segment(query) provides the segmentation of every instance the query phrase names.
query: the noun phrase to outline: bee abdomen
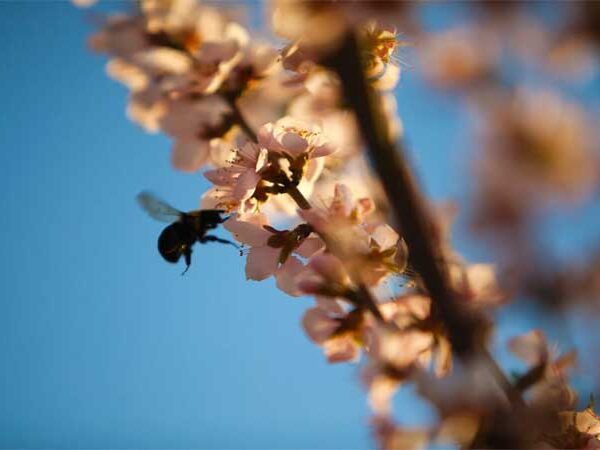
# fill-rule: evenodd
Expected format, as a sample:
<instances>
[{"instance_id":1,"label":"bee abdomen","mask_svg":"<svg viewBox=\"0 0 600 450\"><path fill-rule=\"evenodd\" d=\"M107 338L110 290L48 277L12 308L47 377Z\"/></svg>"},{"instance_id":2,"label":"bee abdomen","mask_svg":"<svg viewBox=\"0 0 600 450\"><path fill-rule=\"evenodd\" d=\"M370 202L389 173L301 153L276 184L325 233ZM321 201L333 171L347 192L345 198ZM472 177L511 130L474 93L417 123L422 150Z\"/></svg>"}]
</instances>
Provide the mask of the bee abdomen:
<instances>
[{"instance_id":1,"label":"bee abdomen","mask_svg":"<svg viewBox=\"0 0 600 450\"><path fill-rule=\"evenodd\" d=\"M192 229L188 226L180 222L176 222L164 228L158 239L158 251L165 260L172 263L177 263L184 252L195 242L196 238Z\"/></svg>"}]
</instances>

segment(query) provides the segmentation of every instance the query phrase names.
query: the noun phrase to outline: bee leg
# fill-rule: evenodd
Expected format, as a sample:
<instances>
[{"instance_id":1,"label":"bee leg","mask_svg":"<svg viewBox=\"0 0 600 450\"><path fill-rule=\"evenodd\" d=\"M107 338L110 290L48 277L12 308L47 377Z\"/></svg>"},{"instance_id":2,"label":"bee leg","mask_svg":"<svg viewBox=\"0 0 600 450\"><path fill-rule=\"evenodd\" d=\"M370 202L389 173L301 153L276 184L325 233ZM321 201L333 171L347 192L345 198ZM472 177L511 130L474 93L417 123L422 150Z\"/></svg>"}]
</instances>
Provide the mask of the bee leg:
<instances>
[{"instance_id":1,"label":"bee leg","mask_svg":"<svg viewBox=\"0 0 600 450\"><path fill-rule=\"evenodd\" d=\"M201 243L212 242L217 242L225 244L233 245L235 247L239 249L238 245L231 241L214 236L210 235L207 235L200 239L199 239Z\"/></svg>"},{"instance_id":2,"label":"bee leg","mask_svg":"<svg viewBox=\"0 0 600 450\"><path fill-rule=\"evenodd\" d=\"M184 255L186 266L185 270L181 273L182 277L189 269L191 264L191 248L188 247L185 252Z\"/></svg>"}]
</instances>

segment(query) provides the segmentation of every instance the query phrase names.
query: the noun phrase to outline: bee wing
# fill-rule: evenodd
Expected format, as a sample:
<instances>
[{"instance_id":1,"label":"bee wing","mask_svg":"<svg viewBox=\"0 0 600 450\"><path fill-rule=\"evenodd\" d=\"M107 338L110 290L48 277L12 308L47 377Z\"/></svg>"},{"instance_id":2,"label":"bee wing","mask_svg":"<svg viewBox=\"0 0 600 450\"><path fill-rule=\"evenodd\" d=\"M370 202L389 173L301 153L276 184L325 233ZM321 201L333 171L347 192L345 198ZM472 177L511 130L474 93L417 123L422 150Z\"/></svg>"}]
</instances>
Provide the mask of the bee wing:
<instances>
[{"instance_id":1,"label":"bee wing","mask_svg":"<svg viewBox=\"0 0 600 450\"><path fill-rule=\"evenodd\" d=\"M182 213L178 210L148 191L143 191L137 195L137 200L141 207L153 218L159 221L166 222L173 222L177 220L181 217Z\"/></svg>"}]
</instances>

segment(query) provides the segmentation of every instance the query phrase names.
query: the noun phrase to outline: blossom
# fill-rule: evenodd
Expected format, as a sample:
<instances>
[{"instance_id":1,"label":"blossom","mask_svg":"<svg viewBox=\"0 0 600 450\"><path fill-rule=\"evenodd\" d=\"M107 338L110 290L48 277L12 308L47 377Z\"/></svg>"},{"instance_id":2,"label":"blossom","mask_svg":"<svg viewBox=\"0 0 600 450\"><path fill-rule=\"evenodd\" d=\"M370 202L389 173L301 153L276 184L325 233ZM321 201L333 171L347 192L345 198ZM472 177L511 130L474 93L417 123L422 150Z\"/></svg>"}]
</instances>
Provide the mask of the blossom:
<instances>
[{"instance_id":1,"label":"blossom","mask_svg":"<svg viewBox=\"0 0 600 450\"><path fill-rule=\"evenodd\" d=\"M302 93L292 100L288 110L289 115L302 121L319 124L323 131L338 150L327 160L328 166L334 165L338 166L347 164L350 158L358 154L363 149L355 117L351 111L344 110L339 107L341 99L341 88L338 80L329 72L322 70L311 72L304 81Z\"/></svg>"},{"instance_id":2,"label":"blossom","mask_svg":"<svg viewBox=\"0 0 600 450\"><path fill-rule=\"evenodd\" d=\"M359 28L362 61L367 79L375 89L383 91L393 90L399 80L401 71L395 57L396 50L402 44L394 29L388 29L377 26L374 21ZM324 73L325 69L319 65L327 46L321 41L313 42L305 36L294 40L281 51L282 64L284 68L295 73L288 83L304 83L308 85L312 76Z\"/></svg>"},{"instance_id":3,"label":"blossom","mask_svg":"<svg viewBox=\"0 0 600 450\"><path fill-rule=\"evenodd\" d=\"M401 383L410 378L417 368L428 368L433 358L435 362L435 371L438 376L447 375L451 366L451 353L448 341L431 317L430 299L424 295L407 294L387 302L379 304L379 309L386 321L386 325L373 324L364 335L370 358L370 363L363 372L363 380L369 390L369 403L375 413L386 415L391 414L391 400Z\"/></svg>"},{"instance_id":4,"label":"blossom","mask_svg":"<svg viewBox=\"0 0 600 450\"><path fill-rule=\"evenodd\" d=\"M175 168L192 173L210 162L219 162L220 139L230 140L233 124L229 100L240 96L252 80L265 76L274 65L276 52L265 45L251 45L246 30L240 25L228 19L216 9L203 6L192 0L175 0L166 2L146 0L140 2L139 15L115 16L107 19L102 30L91 39L91 46L98 51L106 52L112 57L107 64L107 71L112 77L125 84L131 91L128 107L128 116L150 132L162 131L174 138L172 161Z\"/></svg>"},{"instance_id":5,"label":"blossom","mask_svg":"<svg viewBox=\"0 0 600 450\"><path fill-rule=\"evenodd\" d=\"M302 320L302 324L305 331L311 340L321 346L329 362L334 363L350 361L356 361L360 356L360 339L363 323L363 310L355 310L346 314L336 314L318 306L307 310Z\"/></svg>"},{"instance_id":6,"label":"blossom","mask_svg":"<svg viewBox=\"0 0 600 450\"><path fill-rule=\"evenodd\" d=\"M585 448L587 449L600 448L600 439L597 438L600 436L600 418L594 411L591 405L579 412L571 411L565 411L560 414L562 421L562 430L565 430L574 440L580 444L574 446L569 443L564 443L567 445L561 445L561 448Z\"/></svg>"},{"instance_id":7,"label":"blossom","mask_svg":"<svg viewBox=\"0 0 600 450\"><path fill-rule=\"evenodd\" d=\"M505 299L505 295L499 288L497 283L494 265L490 264L469 264L465 265L450 262L448 266L451 284L462 300L474 306L492 305L496 305Z\"/></svg>"},{"instance_id":8,"label":"blossom","mask_svg":"<svg viewBox=\"0 0 600 450\"><path fill-rule=\"evenodd\" d=\"M349 298L353 289L353 285L341 261L333 255L323 252L318 252L310 258L307 267L297 279L297 287L300 292L316 295L317 306L306 311L302 323L305 331L311 340L321 346L329 362L357 361L360 356L360 351L365 341L366 332L367 328L373 326L373 319L364 309L358 308L348 311L347 307L350 302Z\"/></svg>"},{"instance_id":9,"label":"blossom","mask_svg":"<svg viewBox=\"0 0 600 450\"><path fill-rule=\"evenodd\" d=\"M276 276L279 288L292 295L300 295L295 288L294 279L304 266L294 255L298 255L304 258L308 258L320 249L324 245L318 237L311 236L312 231L311 227L302 223L292 230L277 230L268 225L266 218L263 214L256 214L244 221L237 217L229 218L224 227L229 230L239 242L250 247L246 263L246 278L259 281L272 275Z\"/></svg>"},{"instance_id":10,"label":"blossom","mask_svg":"<svg viewBox=\"0 0 600 450\"><path fill-rule=\"evenodd\" d=\"M386 450L400 449L415 450L425 448L431 437L431 432L427 429L407 429L394 424L391 418L383 415L376 415L371 422L372 431L379 448Z\"/></svg>"},{"instance_id":11,"label":"blossom","mask_svg":"<svg viewBox=\"0 0 600 450\"><path fill-rule=\"evenodd\" d=\"M425 77L436 86L443 88L469 88L492 74L498 61L500 48L495 35L484 29L462 27L449 29L439 33L428 36L422 43L421 52L422 67Z\"/></svg>"},{"instance_id":12,"label":"blossom","mask_svg":"<svg viewBox=\"0 0 600 450\"><path fill-rule=\"evenodd\" d=\"M234 211L243 207L252 208L255 203L251 199L261 178L261 173L268 167L268 154L267 150L252 142L248 142L235 151L235 155L228 166L205 172L204 176L216 186L205 194L202 205L203 208L222 208L228 211Z\"/></svg>"},{"instance_id":13,"label":"blossom","mask_svg":"<svg viewBox=\"0 0 600 450\"><path fill-rule=\"evenodd\" d=\"M298 289L307 294L316 294L320 296L335 298L338 297L345 297L348 291L352 289L352 282L342 262L335 256L329 253L320 252L312 257L308 264L309 270L304 273L303 276L298 278ZM324 309L330 309L325 306Z\"/></svg>"},{"instance_id":14,"label":"blossom","mask_svg":"<svg viewBox=\"0 0 600 450\"><path fill-rule=\"evenodd\" d=\"M327 155L334 151L317 127L303 127L296 122L284 118L274 124L270 123L264 125L258 132L258 143L248 143L237 150L229 166L206 172L205 176L217 186L206 195L206 203L232 211L239 209L245 201L251 201L256 206L261 203L265 203L271 195L289 193L296 201L300 201L296 191L301 186L301 182L307 178L309 182L314 182L323 165L315 162L316 159ZM300 207L308 207L302 203Z\"/></svg>"},{"instance_id":15,"label":"blossom","mask_svg":"<svg viewBox=\"0 0 600 450\"><path fill-rule=\"evenodd\" d=\"M316 231L323 236L330 250L343 259L346 270L355 281L364 283L369 286L376 285L388 275L395 273L400 274L401 270L395 263L395 258L399 236L389 225L378 223L367 223L365 219L373 210L373 205L370 199L366 198L360 199L355 202L351 190L343 185L336 185L333 198L325 208L315 208L299 211L300 216L313 226Z\"/></svg>"},{"instance_id":16,"label":"blossom","mask_svg":"<svg viewBox=\"0 0 600 450\"><path fill-rule=\"evenodd\" d=\"M286 155L294 160L301 158L306 160L330 155L336 150L330 143L327 137L323 134L318 126L297 120L290 117L284 117L274 124L270 123L264 125L258 133L258 141L260 145L272 152L277 152Z\"/></svg>"},{"instance_id":17,"label":"blossom","mask_svg":"<svg viewBox=\"0 0 600 450\"><path fill-rule=\"evenodd\" d=\"M490 206L508 203L523 214L528 214L530 207L556 199L564 201L575 201L584 199L592 193L599 180L598 159L595 149L598 136L585 112L576 105L549 91L526 91L520 88L513 97L496 99L490 106L488 116L481 128L481 141L486 151L487 158L478 160L476 168L482 195L481 202ZM505 183L508 178L512 183Z\"/></svg>"},{"instance_id":18,"label":"blossom","mask_svg":"<svg viewBox=\"0 0 600 450\"><path fill-rule=\"evenodd\" d=\"M571 407L574 400L574 394L567 382L567 372L575 363L577 354L573 351L557 356L555 350L551 349L543 332L539 330L533 330L525 334L512 338L508 343L508 347L517 357L531 366L530 370L536 370L537 376L531 383L532 397L532 403L540 407L548 407L552 409L567 409Z\"/></svg>"},{"instance_id":19,"label":"blossom","mask_svg":"<svg viewBox=\"0 0 600 450\"><path fill-rule=\"evenodd\" d=\"M224 135L231 125L228 119L230 108L217 96L208 96L197 100L181 99L169 102L164 115L160 121L160 126L163 131L174 139L174 146L172 152L172 164L178 169L189 172L196 171L210 160L210 150L216 144L215 140Z\"/></svg>"},{"instance_id":20,"label":"blossom","mask_svg":"<svg viewBox=\"0 0 600 450\"><path fill-rule=\"evenodd\" d=\"M395 29L388 29L378 26L375 22L371 22L361 29L361 39L364 63L366 74L369 79L373 84L375 88L382 90L392 90L398 82L400 75L400 67L394 59L395 53L397 49L401 44Z\"/></svg>"}]
</instances>

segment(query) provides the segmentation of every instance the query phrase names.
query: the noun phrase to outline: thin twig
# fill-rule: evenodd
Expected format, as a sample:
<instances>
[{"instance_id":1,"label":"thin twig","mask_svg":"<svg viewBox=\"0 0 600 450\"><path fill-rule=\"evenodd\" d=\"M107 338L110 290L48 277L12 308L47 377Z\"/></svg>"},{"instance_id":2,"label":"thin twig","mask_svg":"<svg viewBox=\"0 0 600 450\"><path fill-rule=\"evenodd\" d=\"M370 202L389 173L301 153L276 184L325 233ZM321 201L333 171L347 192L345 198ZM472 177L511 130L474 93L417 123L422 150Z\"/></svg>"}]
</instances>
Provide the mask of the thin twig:
<instances>
[{"instance_id":1,"label":"thin twig","mask_svg":"<svg viewBox=\"0 0 600 450\"><path fill-rule=\"evenodd\" d=\"M311 205L301 192L296 186L291 186L287 188L287 192L301 209L306 210L311 209Z\"/></svg>"}]
</instances>

